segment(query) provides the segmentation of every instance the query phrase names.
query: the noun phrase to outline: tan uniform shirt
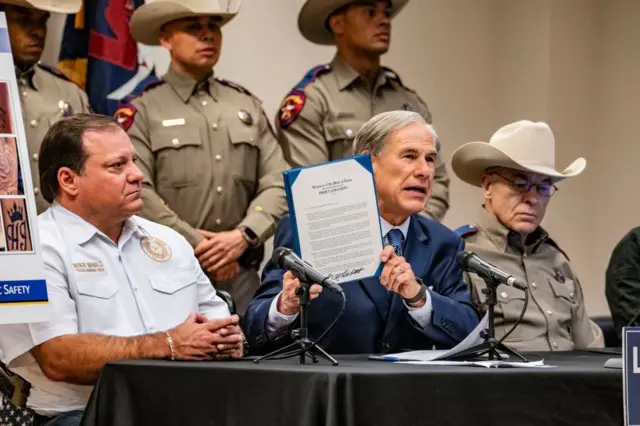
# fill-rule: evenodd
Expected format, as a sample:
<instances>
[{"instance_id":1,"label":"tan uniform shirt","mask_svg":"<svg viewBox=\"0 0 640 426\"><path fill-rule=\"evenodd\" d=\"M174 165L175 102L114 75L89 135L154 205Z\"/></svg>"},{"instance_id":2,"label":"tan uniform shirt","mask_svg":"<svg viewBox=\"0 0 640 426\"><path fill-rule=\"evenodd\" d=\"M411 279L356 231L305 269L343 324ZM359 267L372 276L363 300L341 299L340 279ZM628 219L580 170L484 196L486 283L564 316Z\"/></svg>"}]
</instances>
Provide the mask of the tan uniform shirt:
<instances>
[{"instance_id":1,"label":"tan uniform shirt","mask_svg":"<svg viewBox=\"0 0 640 426\"><path fill-rule=\"evenodd\" d=\"M420 113L430 124L432 120L431 113L423 100L413 91L405 87L395 73L387 69L380 73L372 93L369 87L369 83L347 64L340 56L336 56L330 65L313 68L283 101L276 122L276 130L286 158L292 167L306 166L343 158L353 155L353 141L361 126L376 114L393 110L410 110ZM424 212L427 216L441 220L449 208L449 180L443 159L439 157L436 167L435 179L431 195Z\"/></svg>"},{"instance_id":2,"label":"tan uniform shirt","mask_svg":"<svg viewBox=\"0 0 640 426\"><path fill-rule=\"evenodd\" d=\"M21 103L30 159L31 174L33 182L36 203L38 214L44 211L51 205L41 196L39 187L38 156L41 143L48 129L60 118L74 113L89 112L90 108L86 94L74 83L66 79L61 73L50 67L37 64L28 70L17 75Z\"/></svg>"},{"instance_id":3,"label":"tan uniform shirt","mask_svg":"<svg viewBox=\"0 0 640 426\"><path fill-rule=\"evenodd\" d=\"M192 78L170 69L163 78L164 83L149 88L130 104L135 110L128 131L138 155L138 164L144 175L143 194L144 206L141 216L173 228L184 236L193 247L203 238L195 229L204 229L214 232L227 231L241 225L250 228L262 243L273 234L277 222L287 209L282 173L288 166L261 106L261 102L240 87L213 77L199 84Z\"/></svg>"},{"instance_id":4,"label":"tan uniform shirt","mask_svg":"<svg viewBox=\"0 0 640 426\"><path fill-rule=\"evenodd\" d=\"M528 239L526 246L522 247L520 235L510 231L491 214L483 210L479 222L472 226L462 227L457 231L465 240L465 250L474 252L481 258L528 284L530 299L523 320L504 342L509 346L520 351L555 351L579 349L602 345L587 314L580 284L566 256L542 228L538 228ZM497 288L497 304L495 308L495 329L497 338L504 336L517 320L524 305L525 293L517 288L501 284ZM464 280L470 285L474 302L484 315L487 309L486 295L481 292L487 285L477 274L464 272Z\"/></svg>"}]
</instances>

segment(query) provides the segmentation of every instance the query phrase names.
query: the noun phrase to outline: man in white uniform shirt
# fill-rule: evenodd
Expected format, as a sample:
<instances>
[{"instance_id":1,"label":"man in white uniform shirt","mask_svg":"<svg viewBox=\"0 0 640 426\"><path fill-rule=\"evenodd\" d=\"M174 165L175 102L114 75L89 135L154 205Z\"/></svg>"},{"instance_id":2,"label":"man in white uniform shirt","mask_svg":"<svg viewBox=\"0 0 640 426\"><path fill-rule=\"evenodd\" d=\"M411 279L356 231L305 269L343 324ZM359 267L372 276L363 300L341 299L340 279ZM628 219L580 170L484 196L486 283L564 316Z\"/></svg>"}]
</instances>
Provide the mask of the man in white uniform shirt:
<instances>
[{"instance_id":1,"label":"man in white uniform shirt","mask_svg":"<svg viewBox=\"0 0 640 426\"><path fill-rule=\"evenodd\" d=\"M41 415L40 422L47 425L77 425L102 367L109 361L144 358L195 360L223 359L243 356L243 339L236 316L231 316L227 306L219 297L201 269L190 245L181 235L169 228L135 216L142 207L141 193L142 173L135 164L135 151L128 136L112 118L97 115L79 114L59 121L49 130L41 146L39 166L42 194L53 205L38 218L49 300L52 311L50 322L0 327L0 346L5 364L32 385L27 405Z\"/></svg>"}]
</instances>

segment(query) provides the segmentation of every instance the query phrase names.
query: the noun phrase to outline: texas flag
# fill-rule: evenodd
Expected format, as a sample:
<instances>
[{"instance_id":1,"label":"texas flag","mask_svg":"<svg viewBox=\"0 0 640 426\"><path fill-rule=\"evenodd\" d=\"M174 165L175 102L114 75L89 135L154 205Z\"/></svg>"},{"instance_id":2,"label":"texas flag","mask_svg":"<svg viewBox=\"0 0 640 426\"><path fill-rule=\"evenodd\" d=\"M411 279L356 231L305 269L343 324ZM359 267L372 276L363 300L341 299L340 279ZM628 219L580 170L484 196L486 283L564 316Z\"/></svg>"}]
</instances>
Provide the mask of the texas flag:
<instances>
[{"instance_id":1,"label":"texas flag","mask_svg":"<svg viewBox=\"0 0 640 426\"><path fill-rule=\"evenodd\" d=\"M58 66L61 71L86 91L93 112L112 116L121 101L127 96L138 92L149 82L156 80L150 47L136 43L129 33L129 20L135 9L143 4L145 0L84 0L82 9L75 15L68 15L64 30Z\"/></svg>"}]
</instances>

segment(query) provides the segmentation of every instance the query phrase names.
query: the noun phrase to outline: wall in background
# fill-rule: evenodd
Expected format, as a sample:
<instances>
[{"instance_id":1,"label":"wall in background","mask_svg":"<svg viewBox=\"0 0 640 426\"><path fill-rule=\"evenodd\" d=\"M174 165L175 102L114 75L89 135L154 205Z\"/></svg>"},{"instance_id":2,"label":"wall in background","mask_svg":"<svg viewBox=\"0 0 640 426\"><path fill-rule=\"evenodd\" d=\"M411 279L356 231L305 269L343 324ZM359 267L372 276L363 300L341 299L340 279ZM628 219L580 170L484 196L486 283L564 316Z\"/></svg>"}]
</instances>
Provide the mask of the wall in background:
<instances>
[{"instance_id":1,"label":"wall in background","mask_svg":"<svg viewBox=\"0 0 640 426\"><path fill-rule=\"evenodd\" d=\"M640 203L636 187L640 173L636 164L640 151L635 124L640 107L640 3L634 0L540 0L534 1L492 0L413 0L395 20L392 48L383 61L398 73L406 85L418 91L431 108L447 161L458 146L473 140L487 140L500 126L519 119L548 121L556 135L556 164L561 170L580 155L588 160L587 171L577 178L562 182L558 193L551 202L544 225L570 257L581 279L590 315L608 313L603 291L604 273L612 248L628 229L640 224ZM302 2L298 0L244 0L241 12L224 30L223 54L215 73L243 85L262 99L268 116L273 118L284 95L312 66L330 61L333 55L332 48L311 45L297 31L297 13ZM451 194L452 207L444 222L452 228L474 221L481 202L480 190L463 183L452 175ZM63 20L61 16L53 16L44 61L55 62ZM154 56L160 74L166 70L169 58L161 48L154 48Z\"/></svg>"}]
</instances>

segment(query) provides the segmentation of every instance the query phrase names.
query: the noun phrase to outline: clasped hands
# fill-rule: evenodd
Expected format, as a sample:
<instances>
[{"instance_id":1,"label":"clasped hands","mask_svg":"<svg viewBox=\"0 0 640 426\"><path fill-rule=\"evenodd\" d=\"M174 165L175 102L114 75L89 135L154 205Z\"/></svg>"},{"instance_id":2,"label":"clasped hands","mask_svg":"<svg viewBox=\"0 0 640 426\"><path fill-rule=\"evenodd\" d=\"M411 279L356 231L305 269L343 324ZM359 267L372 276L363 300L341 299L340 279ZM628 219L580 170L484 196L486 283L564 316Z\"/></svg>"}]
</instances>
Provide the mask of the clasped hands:
<instances>
[{"instance_id":1,"label":"clasped hands","mask_svg":"<svg viewBox=\"0 0 640 426\"><path fill-rule=\"evenodd\" d=\"M379 278L381 284L386 290L395 292L405 299L410 299L416 296L420 290L421 284L417 281L410 264L401 256L396 255L394 248L391 246L385 246L380 256L380 260L384 265ZM300 286L300 280L294 276L291 272L287 271L283 277L283 290L277 302L277 309L281 314L288 315L293 315L300 312L300 306L296 291ZM313 300L319 296L323 289L319 284L313 284L309 290L310 295L309 299ZM426 298L409 306L416 308L424 306Z\"/></svg>"},{"instance_id":2,"label":"clasped hands","mask_svg":"<svg viewBox=\"0 0 640 426\"><path fill-rule=\"evenodd\" d=\"M234 279L240 273L240 267L238 261L239 258L249 246L239 229L215 233L204 230L197 230L204 237L202 241L195 246L194 252L203 270L210 274L215 281L226 281Z\"/></svg>"},{"instance_id":3,"label":"clasped hands","mask_svg":"<svg viewBox=\"0 0 640 426\"><path fill-rule=\"evenodd\" d=\"M243 335L239 325L239 319L237 315L211 320L199 313L191 313L185 321L173 329L167 332L171 338L173 346L174 356L176 360L221 360L233 358L241 358L244 354Z\"/></svg>"}]
</instances>

